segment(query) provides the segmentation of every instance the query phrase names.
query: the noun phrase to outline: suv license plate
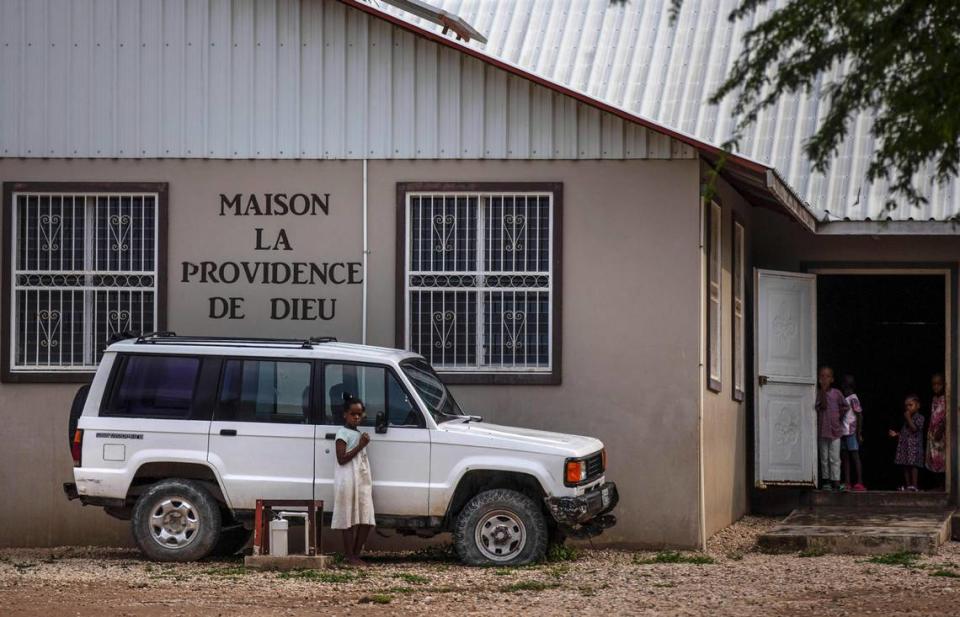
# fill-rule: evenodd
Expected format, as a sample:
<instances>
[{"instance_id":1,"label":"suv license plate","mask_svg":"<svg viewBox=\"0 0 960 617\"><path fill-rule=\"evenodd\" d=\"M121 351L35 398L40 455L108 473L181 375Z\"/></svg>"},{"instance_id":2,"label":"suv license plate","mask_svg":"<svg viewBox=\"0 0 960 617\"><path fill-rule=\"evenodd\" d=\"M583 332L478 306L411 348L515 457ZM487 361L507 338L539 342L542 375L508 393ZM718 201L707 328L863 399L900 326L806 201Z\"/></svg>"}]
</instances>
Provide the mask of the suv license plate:
<instances>
[{"instance_id":1,"label":"suv license plate","mask_svg":"<svg viewBox=\"0 0 960 617\"><path fill-rule=\"evenodd\" d=\"M602 505L605 509L609 505L610 501L610 487L606 487L601 490Z\"/></svg>"}]
</instances>

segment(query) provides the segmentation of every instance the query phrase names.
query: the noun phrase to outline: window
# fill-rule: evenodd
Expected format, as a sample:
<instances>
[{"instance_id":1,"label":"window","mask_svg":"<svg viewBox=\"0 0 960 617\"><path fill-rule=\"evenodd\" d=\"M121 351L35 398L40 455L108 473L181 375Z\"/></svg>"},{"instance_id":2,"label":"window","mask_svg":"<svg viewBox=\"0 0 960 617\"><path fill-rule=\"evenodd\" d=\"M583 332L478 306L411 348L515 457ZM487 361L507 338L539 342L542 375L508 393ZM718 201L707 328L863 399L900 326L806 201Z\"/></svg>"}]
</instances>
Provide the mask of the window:
<instances>
[{"instance_id":1,"label":"window","mask_svg":"<svg viewBox=\"0 0 960 617\"><path fill-rule=\"evenodd\" d=\"M159 311L162 299L165 184L118 184L110 185L70 184L4 183L4 209L8 251L4 264L4 303L10 311L3 321L3 380L8 381L83 381L95 370L107 341L118 333L154 331L163 326Z\"/></svg>"},{"instance_id":2,"label":"window","mask_svg":"<svg viewBox=\"0 0 960 617\"><path fill-rule=\"evenodd\" d=\"M259 422L308 424L311 396L311 364L307 362L240 360L225 360L218 405L215 417L218 421Z\"/></svg>"},{"instance_id":3,"label":"window","mask_svg":"<svg viewBox=\"0 0 960 617\"><path fill-rule=\"evenodd\" d=\"M402 311L398 324L398 345L423 355L451 383L559 383L560 369L558 289L560 281L559 260L561 185L557 184L401 184L399 208L402 258L397 266L404 268L397 302Z\"/></svg>"},{"instance_id":4,"label":"window","mask_svg":"<svg viewBox=\"0 0 960 617\"><path fill-rule=\"evenodd\" d=\"M121 357L110 399L104 414L111 416L174 418L185 419L189 417L201 362L199 358L185 357L144 355Z\"/></svg>"},{"instance_id":5,"label":"window","mask_svg":"<svg viewBox=\"0 0 960 617\"><path fill-rule=\"evenodd\" d=\"M436 421L441 422L455 417L464 415L453 396L428 363L420 359L403 361L401 367L404 372Z\"/></svg>"},{"instance_id":6,"label":"window","mask_svg":"<svg viewBox=\"0 0 960 617\"><path fill-rule=\"evenodd\" d=\"M743 401L745 394L745 339L744 316L745 286L745 229L741 222L735 218L733 226L733 295L732 299L733 337L733 398L737 401Z\"/></svg>"},{"instance_id":7,"label":"window","mask_svg":"<svg viewBox=\"0 0 960 617\"><path fill-rule=\"evenodd\" d=\"M374 426L377 413L386 412L389 425L397 427L423 427L422 417L403 387L392 372L387 367L352 364L327 363L324 368L325 406L324 422L339 425L343 424L344 405L345 397L360 398L364 403L367 411L362 426Z\"/></svg>"},{"instance_id":8,"label":"window","mask_svg":"<svg viewBox=\"0 0 960 617\"><path fill-rule=\"evenodd\" d=\"M709 389L716 392L721 392L722 348L722 325L721 320L722 298L721 291L722 269L722 208L717 202L711 201L709 206L707 252L707 349L708 377L707 384Z\"/></svg>"}]
</instances>

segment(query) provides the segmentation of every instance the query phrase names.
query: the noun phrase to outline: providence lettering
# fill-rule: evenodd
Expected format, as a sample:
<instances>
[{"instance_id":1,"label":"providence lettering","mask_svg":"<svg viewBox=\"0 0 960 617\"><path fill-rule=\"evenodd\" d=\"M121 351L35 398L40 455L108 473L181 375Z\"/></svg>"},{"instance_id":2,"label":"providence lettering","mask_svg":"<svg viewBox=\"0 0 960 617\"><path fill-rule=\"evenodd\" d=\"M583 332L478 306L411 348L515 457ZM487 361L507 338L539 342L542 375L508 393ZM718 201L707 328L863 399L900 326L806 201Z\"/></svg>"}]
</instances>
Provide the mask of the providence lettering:
<instances>
[{"instance_id":1,"label":"providence lettering","mask_svg":"<svg viewBox=\"0 0 960 617\"><path fill-rule=\"evenodd\" d=\"M271 285L314 285L318 284L353 285L362 283L362 262L328 262L312 263L308 262L234 261L219 262L209 261L192 262L183 261L181 283L200 283L231 284L240 283Z\"/></svg>"}]
</instances>

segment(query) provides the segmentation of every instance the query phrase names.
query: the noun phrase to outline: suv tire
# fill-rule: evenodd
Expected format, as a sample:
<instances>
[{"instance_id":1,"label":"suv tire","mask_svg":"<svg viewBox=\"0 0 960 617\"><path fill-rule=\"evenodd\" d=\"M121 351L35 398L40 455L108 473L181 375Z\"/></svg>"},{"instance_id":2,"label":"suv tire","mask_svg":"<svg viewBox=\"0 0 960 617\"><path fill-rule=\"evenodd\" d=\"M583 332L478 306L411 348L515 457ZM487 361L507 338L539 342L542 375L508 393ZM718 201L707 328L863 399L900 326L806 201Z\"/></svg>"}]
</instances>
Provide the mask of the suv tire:
<instances>
[{"instance_id":1,"label":"suv tire","mask_svg":"<svg viewBox=\"0 0 960 617\"><path fill-rule=\"evenodd\" d=\"M473 566L496 565L526 565L542 560L545 556L548 540L548 531L545 518L537 503L528 496L516 491L507 489L494 489L480 493L471 499L458 515L453 529L454 545L459 557L465 564Z\"/></svg>"},{"instance_id":2,"label":"suv tire","mask_svg":"<svg viewBox=\"0 0 960 617\"><path fill-rule=\"evenodd\" d=\"M137 501L132 513L132 529L134 538L139 548L148 558L158 561L192 561L201 559L210 554L220 537L221 527L221 515L218 502L200 483L183 479L167 479L152 485Z\"/></svg>"}]
</instances>

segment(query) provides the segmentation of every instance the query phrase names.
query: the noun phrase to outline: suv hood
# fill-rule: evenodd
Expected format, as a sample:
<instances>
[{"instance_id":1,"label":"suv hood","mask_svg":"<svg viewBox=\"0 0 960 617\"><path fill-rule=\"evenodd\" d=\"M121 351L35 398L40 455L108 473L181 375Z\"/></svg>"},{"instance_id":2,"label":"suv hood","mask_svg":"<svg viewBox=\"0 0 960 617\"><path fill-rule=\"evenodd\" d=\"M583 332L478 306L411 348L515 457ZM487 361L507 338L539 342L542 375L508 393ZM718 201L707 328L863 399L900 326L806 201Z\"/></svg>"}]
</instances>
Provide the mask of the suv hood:
<instances>
[{"instance_id":1,"label":"suv hood","mask_svg":"<svg viewBox=\"0 0 960 617\"><path fill-rule=\"evenodd\" d=\"M442 424L440 429L453 433L458 433L488 442L483 444L492 447L502 447L560 454L570 457L586 456L600 450L604 446L600 440L590 437L531 429L499 425L486 422L465 422L453 420Z\"/></svg>"}]
</instances>

